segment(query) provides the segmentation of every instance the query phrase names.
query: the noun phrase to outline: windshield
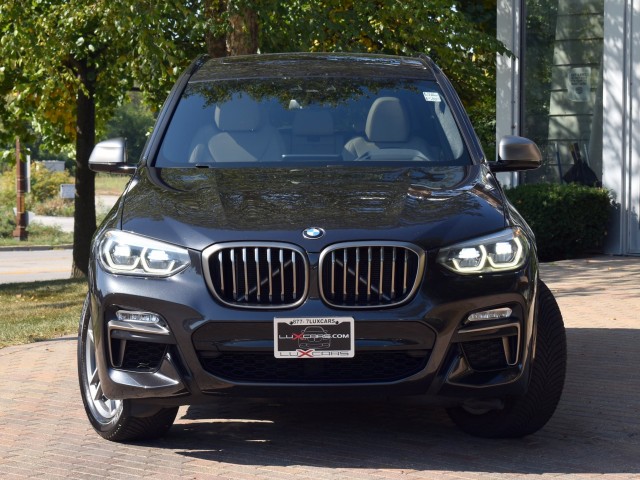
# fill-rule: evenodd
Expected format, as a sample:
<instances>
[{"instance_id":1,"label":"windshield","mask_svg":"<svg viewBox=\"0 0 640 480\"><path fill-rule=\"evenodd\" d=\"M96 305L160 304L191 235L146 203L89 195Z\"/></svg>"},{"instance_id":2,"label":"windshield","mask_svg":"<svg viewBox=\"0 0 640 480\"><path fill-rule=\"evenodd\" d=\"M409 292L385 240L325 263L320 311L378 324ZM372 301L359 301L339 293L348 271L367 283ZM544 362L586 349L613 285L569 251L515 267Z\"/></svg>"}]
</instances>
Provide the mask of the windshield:
<instances>
[{"instance_id":1,"label":"windshield","mask_svg":"<svg viewBox=\"0 0 640 480\"><path fill-rule=\"evenodd\" d=\"M156 167L204 167L252 165L256 163L277 165L328 164L355 162L404 162L446 165L467 165L471 162L454 118L436 82L397 80L364 81L357 79L304 78L205 82L189 84L174 113L155 161Z\"/></svg>"}]
</instances>

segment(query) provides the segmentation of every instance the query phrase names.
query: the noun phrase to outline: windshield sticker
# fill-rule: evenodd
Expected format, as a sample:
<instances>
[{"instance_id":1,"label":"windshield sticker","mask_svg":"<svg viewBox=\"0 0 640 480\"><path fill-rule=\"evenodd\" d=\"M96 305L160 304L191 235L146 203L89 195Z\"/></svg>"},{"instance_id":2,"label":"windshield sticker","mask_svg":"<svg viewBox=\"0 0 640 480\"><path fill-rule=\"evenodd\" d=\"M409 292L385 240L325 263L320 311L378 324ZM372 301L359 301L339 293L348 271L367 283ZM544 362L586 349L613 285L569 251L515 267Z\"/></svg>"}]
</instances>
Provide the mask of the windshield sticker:
<instances>
[{"instance_id":1,"label":"windshield sticker","mask_svg":"<svg viewBox=\"0 0 640 480\"><path fill-rule=\"evenodd\" d=\"M426 101L431 102L441 102L441 100L440 96L438 92L423 92L423 95Z\"/></svg>"}]
</instances>

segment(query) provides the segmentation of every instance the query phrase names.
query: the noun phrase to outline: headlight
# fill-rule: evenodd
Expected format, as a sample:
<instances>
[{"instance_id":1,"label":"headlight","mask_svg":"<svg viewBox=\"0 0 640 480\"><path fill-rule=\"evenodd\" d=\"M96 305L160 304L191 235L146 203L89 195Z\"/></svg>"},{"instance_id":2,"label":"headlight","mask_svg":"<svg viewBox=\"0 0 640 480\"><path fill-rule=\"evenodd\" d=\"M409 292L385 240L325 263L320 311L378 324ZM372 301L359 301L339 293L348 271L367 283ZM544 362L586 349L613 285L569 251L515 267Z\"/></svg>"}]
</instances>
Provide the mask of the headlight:
<instances>
[{"instance_id":1,"label":"headlight","mask_svg":"<svg viewBox=\"0 0 640 480\"><path fill-rule=\"evenodd\" d=\"M488 273L513 270L521 267L526 261L530 248L529 242L519 228L511 228L501 232L461 243L441 249L437 258L438 263L457 273L468 274Z\"/></svg>"},{"instance_id":2,"label":"headlight","mask_svg":"<svg viewBox=\"0 0 640 480\"><path fill-rule=\"evenodd\" d=\"M101 265L110 273L141 276L165 277L173 275L185 269L190 263L189 255L186 249L126 232L112 230L107 232L100 243L99 250Z\"/></svg>"}]
</instances>

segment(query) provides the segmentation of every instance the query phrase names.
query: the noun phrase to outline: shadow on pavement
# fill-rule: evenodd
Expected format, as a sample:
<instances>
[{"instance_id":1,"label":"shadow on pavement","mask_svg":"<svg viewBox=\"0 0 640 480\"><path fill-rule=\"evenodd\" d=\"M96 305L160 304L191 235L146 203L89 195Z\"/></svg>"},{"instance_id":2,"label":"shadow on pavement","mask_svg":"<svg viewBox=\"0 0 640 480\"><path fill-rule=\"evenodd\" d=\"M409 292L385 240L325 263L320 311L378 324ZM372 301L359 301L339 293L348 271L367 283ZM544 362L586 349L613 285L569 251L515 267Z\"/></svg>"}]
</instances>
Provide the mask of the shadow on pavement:
<instances>
[{"instance_id":1,"label":"shadow on pavement","mask_svg":"<svg viewBox=\"0 0 640 480\"><path fill-rule=\"evenodd\" d=\"M179 419L165 438L147 445L174 450L184 456L212 462L225 462L251 466L290 466L323 467L347 469L392 469L488 472L512 474L574 473L583 474L640 474L640 373L636 367L640 341L640 329L568 329L569 362L564 394L556 413L546 427L536 434L519 440L483 440L466 435L456 429L441 408L427 408L403 402L352 402L291 401L221 399L215 406L191 406L184 417Z\"/></svg>"}]
</instances>

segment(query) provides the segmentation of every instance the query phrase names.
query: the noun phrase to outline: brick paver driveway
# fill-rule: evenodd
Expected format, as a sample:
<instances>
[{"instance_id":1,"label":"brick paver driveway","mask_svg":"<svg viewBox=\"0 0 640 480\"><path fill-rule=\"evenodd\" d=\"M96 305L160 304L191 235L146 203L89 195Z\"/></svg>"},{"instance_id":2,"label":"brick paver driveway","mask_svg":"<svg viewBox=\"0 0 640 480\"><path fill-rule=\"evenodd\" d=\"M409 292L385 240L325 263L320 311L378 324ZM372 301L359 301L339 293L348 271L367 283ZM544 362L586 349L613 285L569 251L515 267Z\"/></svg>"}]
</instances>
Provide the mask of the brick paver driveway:
<instances>
[{"instance_id":1,"label":"brick paver driveway","mask_svg":"<svg viewBox=\"0 0 640 480\"><path fill-rule=\"evenodd\" d=\"M169 435L154 443L115 444L102 440L91 429L83 411L77 385L75 365L75 338L67 338L0 350L0 477L79 478L269 478L368 479L565 477L572 478L640 478L640 374L637 366L640 358L640 258L599 257L594 259L543 265L543 276L557 295L568 330L569 359L567 383L558 410L548 425L535 435L516 441L492 441L472 438L457 431L441 410L404 403L305 402L281 404L271 401L221 401L216 407L183 407Z\"/></svg>"}]
</instances>

